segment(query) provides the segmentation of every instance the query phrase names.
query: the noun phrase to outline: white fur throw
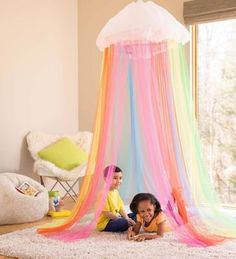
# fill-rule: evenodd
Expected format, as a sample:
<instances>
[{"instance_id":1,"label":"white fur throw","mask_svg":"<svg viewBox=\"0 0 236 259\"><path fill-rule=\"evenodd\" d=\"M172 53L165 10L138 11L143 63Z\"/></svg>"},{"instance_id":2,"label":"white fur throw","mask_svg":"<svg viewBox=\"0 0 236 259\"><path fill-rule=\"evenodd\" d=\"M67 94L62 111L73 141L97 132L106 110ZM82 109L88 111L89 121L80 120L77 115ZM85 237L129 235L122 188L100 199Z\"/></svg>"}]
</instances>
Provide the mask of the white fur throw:
<instances>
[{"instance_id":1,"label":"white fur throw","mask_svg":"<svg viewBox=\"0 0 236 259\"><path fill-rule=\"evenodd\" d=\"M18 174L12 173L0 173L0 225L7 224L25 223L30 222L36 221L42 218L48 211L49 204L48 197L48 191L40 184L34 180L26 176ZM15 186L16 187L23 183L23 182L27 182L38 190L39 192L36 197L25 195L16 190Z\"/></svg>"},{"instance_id":2,"label":"white fur throw","mask_svg":"<svg viewBox=\"0 0 236 259\"><path fill-rule=\"evenodd\" d=\"M45 176L55 178L57 178L62 181L74 181L79 177L83 177L85 174L87 165L79 166L70 171L63 169L59 168L51 162L43 160L38 157L38 152L44 148L55 142L63 137L69 137L87 153L89 154L90 149L92 141L93 134L90 132L79 132L75 135L71 136L63 135L53 135L35 131L31 131L27 136L28 149L33 159L35 160L34 165L34 170L37 174L41 176Z\"/></svg>"}]
</instances>

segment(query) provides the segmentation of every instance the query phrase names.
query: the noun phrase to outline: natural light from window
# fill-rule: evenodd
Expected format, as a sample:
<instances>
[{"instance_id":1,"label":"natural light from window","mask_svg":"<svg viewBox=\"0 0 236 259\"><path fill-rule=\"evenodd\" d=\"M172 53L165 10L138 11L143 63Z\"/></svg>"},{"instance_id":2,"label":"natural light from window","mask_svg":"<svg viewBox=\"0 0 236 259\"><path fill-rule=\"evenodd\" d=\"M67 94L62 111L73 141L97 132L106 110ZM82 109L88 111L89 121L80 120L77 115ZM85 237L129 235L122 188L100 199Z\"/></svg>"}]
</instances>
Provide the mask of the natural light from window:
<instances>
[{"instance_id":1,"label":"natural light from window","mask_svg":"<svg viewBox=\"0 0 236 259\"><path fill-rule=\"evenodd\" d=\"M211 175L217 191L219 192L222 202L227 204L236 205L236 19L209 23L197 25L197 67L198 87L197 91L198 111L198 119L201 137L203 145L204 155L208 169Z\"/></svg>"}]
</instances>

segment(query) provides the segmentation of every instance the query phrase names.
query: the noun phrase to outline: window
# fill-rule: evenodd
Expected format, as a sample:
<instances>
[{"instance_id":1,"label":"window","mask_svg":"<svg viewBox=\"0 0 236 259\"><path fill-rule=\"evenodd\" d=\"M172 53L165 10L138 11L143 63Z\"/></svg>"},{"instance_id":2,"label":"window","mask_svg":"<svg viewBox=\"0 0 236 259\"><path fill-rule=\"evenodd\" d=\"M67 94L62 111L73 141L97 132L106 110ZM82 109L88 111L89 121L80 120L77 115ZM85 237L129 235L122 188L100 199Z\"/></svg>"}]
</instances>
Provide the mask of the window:
<instances>
[{"instance_id":1,"label":"window","mask_svg":"<svg viewBox=\"0 0 236 259\"><path fill-rule=\"evenodd\" d=\"M196 60L195 73L193 78L194 84L196 115L198 122L206 165L214 183L216 189L220 196L222 203L232 204L236 205L236 19L222 21L210 22L193 26L193 42Z\"/></svg>"}]
</instances>

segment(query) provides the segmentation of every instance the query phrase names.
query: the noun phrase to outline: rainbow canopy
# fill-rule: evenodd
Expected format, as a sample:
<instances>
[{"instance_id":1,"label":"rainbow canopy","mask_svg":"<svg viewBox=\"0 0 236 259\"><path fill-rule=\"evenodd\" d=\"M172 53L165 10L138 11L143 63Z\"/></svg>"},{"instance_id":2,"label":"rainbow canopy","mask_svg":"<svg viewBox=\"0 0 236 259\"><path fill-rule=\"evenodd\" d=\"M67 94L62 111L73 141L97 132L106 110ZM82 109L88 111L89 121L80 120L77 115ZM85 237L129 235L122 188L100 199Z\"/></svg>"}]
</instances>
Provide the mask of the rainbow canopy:
<instances>
[{"instance_id":1,"label":"rainbow canopy","mask_svg":"<svg viewBox=\"0 0 236 259\"><path fill-rule=\"evenodd\" d=\"M108 165L118 165L124 171L124 178L121 190L121 195L127 204L137 192L151 192L158 198L179 240L190 245L203 246L214 245L226 239L236 237L236 226L235 221L230 215L226 215L221 207L207 171L203 161L198 133L193 115L189 79L185 56L184 44L188 41L189 33L175 18L164 9L152 2L137 2L128 5L105 25L98 37L97 44L100 49L104 50L100 90L94 130L94 136L88 165L78 200L71 216L64 224L48 228L40 228L38 232L60 239L69 241L87 237L96 226L96 222L103 208L105 199L111 182L111 174L105 181L103 177L103 170ZM92 219L83 224L79 224L88 213L92 213Z\"/></svg>"}]
</instances>

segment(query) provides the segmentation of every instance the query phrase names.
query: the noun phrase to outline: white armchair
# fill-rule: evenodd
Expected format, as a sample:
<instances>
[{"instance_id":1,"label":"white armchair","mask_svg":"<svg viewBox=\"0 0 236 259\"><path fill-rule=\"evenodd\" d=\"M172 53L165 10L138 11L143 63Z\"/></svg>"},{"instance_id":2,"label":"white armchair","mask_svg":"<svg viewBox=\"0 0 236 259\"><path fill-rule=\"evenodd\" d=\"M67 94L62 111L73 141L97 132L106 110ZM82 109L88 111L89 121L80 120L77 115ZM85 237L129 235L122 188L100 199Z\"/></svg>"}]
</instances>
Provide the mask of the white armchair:
<instances>
[{"instance_id":1,"label":"white armchair","mask_svg":"<svg viewBox=\"0 0 236 259\"><path fill-rule=\"evenodd\" d=\"M59 168L57 166L50 162L43 160L38 156L38 152L49 145L55 142L61 138L66 137L65 135L53 135L47 134L40 132L35 131L31 131L27 136L28 149L31 155L34 160L34 170L40 177L41 184L44 185L44 176L55 180L55 184L51 188L52 191L58 183L60 184L65 191L65 195L61 198L63 198L68 194L75 202L75 197L77 197L77 193L75 192L74 187L78 182L80 178L84 176L86 171L86 165L79 166L73 169L69 172L67 170ZM73 136L68 136L72 139L87 153L89 153L92 141L92 133L88 132L79 132Z\"/></svg>"}]
</instances>

